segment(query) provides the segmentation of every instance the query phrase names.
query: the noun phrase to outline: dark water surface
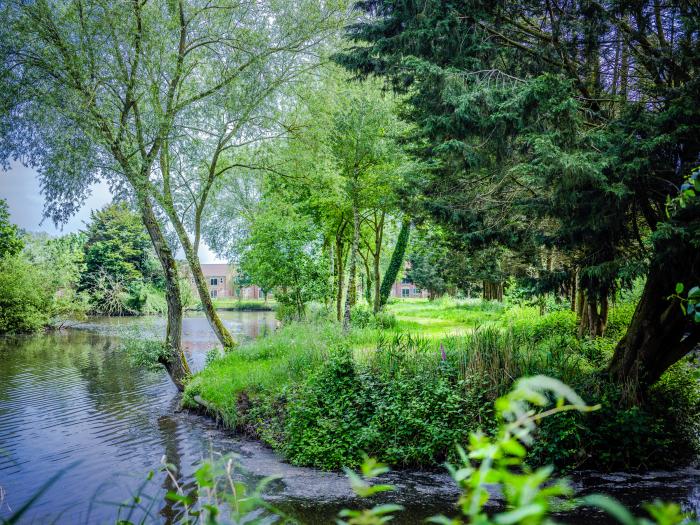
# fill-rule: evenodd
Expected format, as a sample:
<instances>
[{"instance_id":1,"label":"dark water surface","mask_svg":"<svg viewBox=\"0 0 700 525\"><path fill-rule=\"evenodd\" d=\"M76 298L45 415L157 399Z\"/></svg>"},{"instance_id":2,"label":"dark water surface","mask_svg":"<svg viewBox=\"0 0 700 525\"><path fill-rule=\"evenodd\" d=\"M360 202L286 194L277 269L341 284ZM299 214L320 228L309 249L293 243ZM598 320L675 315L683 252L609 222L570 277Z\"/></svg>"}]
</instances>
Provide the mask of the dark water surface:
<instances>
[{"instance_id":1,"label":"dark water surface","mask_svg":"<svg viewBox=\"0 0 700 525\"><path fill-rule=\"evenodd\" d=\"M120 346L120 337L163 332L163 319L96 319L80 327L54 334L0 340L0 517L7 517L38 490L55 473L65 471L62 477L38 500L22 523L114 523L118 505L140 489L150 469L156 473L142 491L154 501L152 522L168 523L175 515L164 494L173 487L164 472L158 471L163 457L178 467L180 483L188 484L198 460L231 452L241 455L238 476L251 486L269 474L282 476L269 487L269 498L282 509L307 524L331 523L338 510L347 504L356 508L363 503L349 501L351 496L345 476L286 465L267 448L218 428L211 419L186 411L178 412L179 395L165 373L144 371L133 367ZM688 468L642 475L581 473L572 478L579 492L609 492L632 506L656 498L679 501L690 510L700 510L700 469ZM389 480L400 489L393 498L408 509L396 523L418 523L425 517L441 512L449 515L457 493L447 474L436 472L405 472L389 474ZM204 317L193 315L184 321L184 339L187 356L194 369L202 368L207 351L217 343ZM225 323L238 338L255 337L275 328L274 314L267 312L221 312ZM569 523L607 523L599 514L588 514L561 518Z\"/></svg>"}]
</instances>

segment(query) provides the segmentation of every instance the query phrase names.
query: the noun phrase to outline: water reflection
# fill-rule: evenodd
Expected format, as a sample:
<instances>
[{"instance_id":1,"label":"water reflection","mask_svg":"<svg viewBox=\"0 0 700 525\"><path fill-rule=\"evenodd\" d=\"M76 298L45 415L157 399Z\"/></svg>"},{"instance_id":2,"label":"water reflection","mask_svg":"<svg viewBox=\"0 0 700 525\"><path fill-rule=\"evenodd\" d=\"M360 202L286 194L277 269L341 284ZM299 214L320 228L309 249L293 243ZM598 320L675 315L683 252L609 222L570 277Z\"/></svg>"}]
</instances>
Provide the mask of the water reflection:
<instances>
[{"instance_id":1,"label":"water reflection","mask_svg":"<svg viewBox=\"0 0 700 525\"><path fill-rule=\"evenodd\" d=\"M149 469L156 471L157 478L145 490L144 496L155 497L157 513L166 524L174 517L172 506L164 498L165 493L174 488L164 472L159 471L161 457L177 466L178 483L188 483L195 463L213 453L230 451L234 445L230 435L217 429L209 420L185 413L177 413L177 392L163 372L151 372L134 368L119 346L119 335L132 328L143 333L164 330L163 319L123 319L93 320L77 330L28 337L0 338L0 484L7 494L0 516L9 516L9 508L17 508L51 476L79 458L80 466L67 472L33 507L30 518L38 522L60 515L58 523L89 523L111 521L118 505L128 500L142 483ZM195 369L203 366L206 352L217 344L204 317L192 316L185 319L184 330L186 352ZM276 325L271 312L225 312L223 321L240 337L253 337Z\"/></svg>"}]
</instances>

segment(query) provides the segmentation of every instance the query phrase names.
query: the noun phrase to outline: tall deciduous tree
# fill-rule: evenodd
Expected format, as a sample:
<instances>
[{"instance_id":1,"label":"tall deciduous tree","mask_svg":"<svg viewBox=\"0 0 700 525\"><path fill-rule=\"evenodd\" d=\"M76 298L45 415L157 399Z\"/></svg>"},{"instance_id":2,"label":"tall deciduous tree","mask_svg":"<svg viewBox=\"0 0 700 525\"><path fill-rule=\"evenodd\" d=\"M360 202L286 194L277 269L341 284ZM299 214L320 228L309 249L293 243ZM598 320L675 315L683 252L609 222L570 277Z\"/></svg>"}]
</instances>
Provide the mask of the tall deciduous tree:
<instances>
[{"instance_id":1,"label":"tall deciduous tree","mask_svg":"<svg viewBox=\"0 0 700 525\"><path fill-rule=\"evenodd\" d=\"M170 154L169 144L189 131L186 116L205 110L213 99L275 52L303 47L306 41L298 35L329 19L337 7L306 0L292 5L276 2L145 1L89 2L62 0L28 3L12 0L0 10L0 30L3 76L0 158L19 157L35 166L40 174L49 216L61 222L83 203L92 182L100 178L108 181L114 191L127 191L137 205L165 275L168 316L164 365L180 390L190 373L181 346L182 307L175 260L154 208L158 179L153 177L163 153Z\"/></svg>"}]
</instances>

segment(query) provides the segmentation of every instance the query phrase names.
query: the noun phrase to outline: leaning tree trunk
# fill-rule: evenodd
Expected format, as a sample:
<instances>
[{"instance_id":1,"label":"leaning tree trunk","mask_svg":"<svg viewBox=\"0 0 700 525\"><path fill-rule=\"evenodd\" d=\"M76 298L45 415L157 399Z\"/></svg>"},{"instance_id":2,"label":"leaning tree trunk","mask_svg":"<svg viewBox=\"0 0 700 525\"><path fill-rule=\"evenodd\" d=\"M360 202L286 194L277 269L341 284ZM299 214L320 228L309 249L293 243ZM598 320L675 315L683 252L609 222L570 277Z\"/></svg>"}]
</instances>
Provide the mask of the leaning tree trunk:
<instances>
[{"instance_id":1,"label":"leaning tree trunk","mask_svg":"<svg viewBox=\"0 0 700 525\"><path fill-rule=\"evenodd\" d=\"M346 296L345 309L343 319L343 330L347 332L350 327L350 320L351 308L354 303L354 298L356 294L356 280L357 258L359 247L360 221L359 211L356 203L353 201L353 239L350 257L349 275L348 282L348 290Z\"/></svg>"},{"instance_id":2,"label":"leaning tree trunk","mask_svg":"<svg viewBox=\"0 0 700 525\"><path fill-rule=\"evenodd\" d=\"M198 257L193 257L191 255L186 255L205 314L213 331L223 347L228 349L237 346L236 342L223 324L213 304L201 267Z\"/></svg>"},{"instance_id":3,"label":"leaning tree trunk","mask_svg":"<svg viewBox=\"0 0 700 525\"><path fill-rule=\"evenodd\" d=\"M668 368L700 344L700 325L694 324L683 311L677 299L668 299L673 293L677 282L696 283L700 269L700 251L693 252L692 247L687 247L684 251L687 258L678 257L679 265L667 260L652 265L643 292L625 336L618 344L609 367L609 374L620 383L627 385L638 394L643 394L644 390L658 380Z\"/></svg>"},{"instance_id":4,"label":"leaning tree trunk","mask_svg":"<svg viewBox=\"0 0 700 525\"><path fill-rule=\"evenodd\" d=\"M232 348L236 346L236 342L223 324L213 304L207 284L203 274L198 256L183 226L176 217L171 217L174 226L186 256L206 317L214 333L224 348Z\"/></svg>"},{"instance_id":5,"label":"leaning tree trunk","mask_svg":"<svg viewBox=\"0 0 700 525\"><path fill-rule=\"evenodd\" d=\"M410 218L405 217L402 224L392 255L389 265L383 277L380 288L380 308L386 304L394 284L403 264L408 243L411 224Z\"/></svg>"},{"instance_id":6,"label":"leaning tree trunk","mask_svg":"<svg viewBox=\"0 0 700 525\"><path fill-rule=\"evenodd\" d=\"M190 372L185 356L181 348L182 325L183 309L181 299L176 261L158 223L149 200L145 197L140 204L142 218L164 272L166 287L167 317L166 334L166 348L168 352L167 357L160 359L178 390L182 391L189 376Z\"/></svg>"}]
</instances>

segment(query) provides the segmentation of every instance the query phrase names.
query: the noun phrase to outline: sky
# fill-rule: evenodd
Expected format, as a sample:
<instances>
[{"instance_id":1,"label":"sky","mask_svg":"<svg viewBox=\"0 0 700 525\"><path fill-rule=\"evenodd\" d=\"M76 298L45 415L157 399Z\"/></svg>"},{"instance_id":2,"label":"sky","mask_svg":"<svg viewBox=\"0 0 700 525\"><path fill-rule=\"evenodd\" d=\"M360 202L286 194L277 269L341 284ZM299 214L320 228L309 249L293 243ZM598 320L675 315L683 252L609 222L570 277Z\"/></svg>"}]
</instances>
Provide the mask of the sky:
<instances>
[{"instance_id":1,"label":"sky","mask_svg":"<svg viewBox=\"0 0 700 525\"><path fill-rule=\"evenodd\" d=\"M94 185L91 189L91 194L81 209L64 225L55 226L50 219L42 220L42 216L44 201L40 191L40 185L35 171L18 163L13 163L8 171L0 171L0 198L7 200L10 216L10 220L24 230L35 232L45 232L55 236L78 231L85 228L85 223L89 220L90 212L95 209L99 209L112 202L112 196L107 185L103 182ZM200 262L205 263L223 263L227 261L217 257L203 242L199 249ZM180 252L176 256L181 259L184 253Z\"/></svg>"}]
</instances>

